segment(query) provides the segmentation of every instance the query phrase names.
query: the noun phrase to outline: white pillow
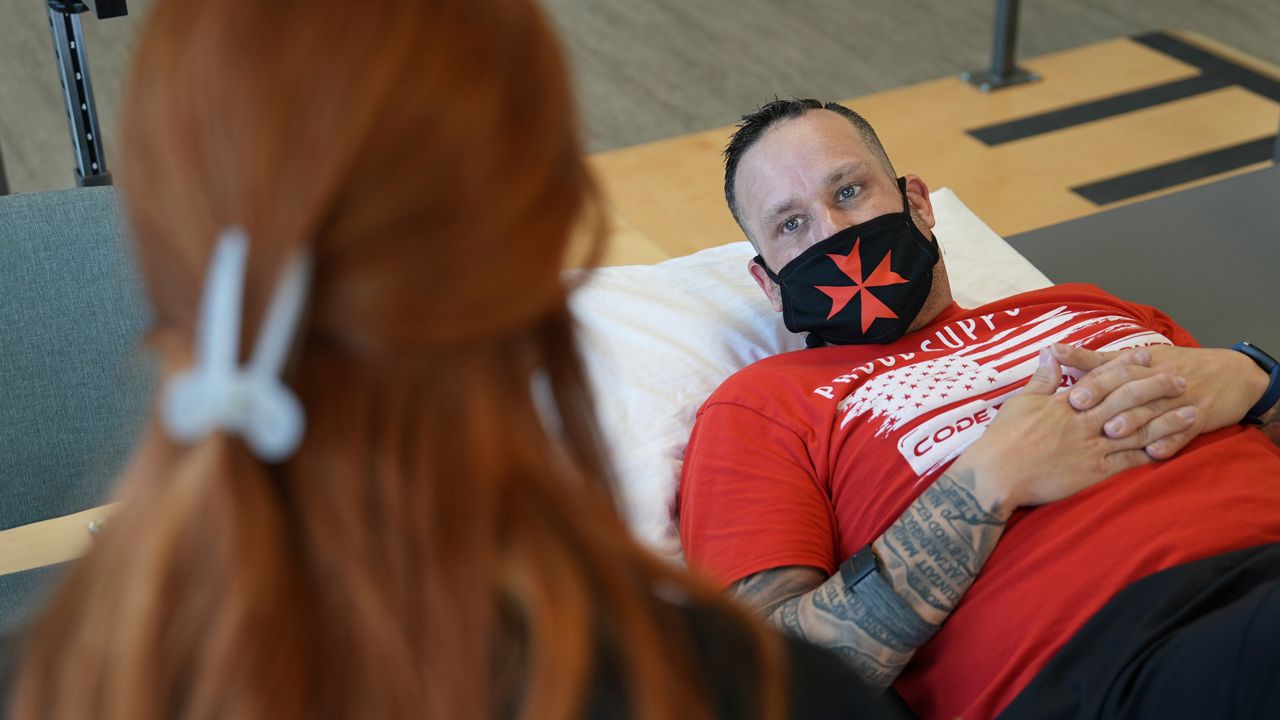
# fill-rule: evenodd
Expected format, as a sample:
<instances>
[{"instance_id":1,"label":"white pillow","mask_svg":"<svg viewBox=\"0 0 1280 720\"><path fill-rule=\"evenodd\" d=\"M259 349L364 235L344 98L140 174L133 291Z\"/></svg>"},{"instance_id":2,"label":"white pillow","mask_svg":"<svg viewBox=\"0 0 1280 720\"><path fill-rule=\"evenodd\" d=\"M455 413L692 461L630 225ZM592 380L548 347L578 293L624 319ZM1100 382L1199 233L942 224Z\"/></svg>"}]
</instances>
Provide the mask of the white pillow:
<instances>
[{"instance_id":1,"label":"white pillow","mask_svg":"<svg viewBox=\"0 0 1280 720\"><path fill-rule=\"evenodd\" d=\"M676 562L681 560L679 537L672 514L683 454L697 409L727 376L758 359L803 347L803 338L790 333L745 269L754 252L744 241L649 265L600 268L569 300L580 327L580 342L595 395L602 436L619 482L620 499L633 532L652 549ZM956 302L965 307L974 307L1014 294L1051 285L1050 281L978 218L947 188L931 193L938 234Z\"/></svg>"}]
</instances>

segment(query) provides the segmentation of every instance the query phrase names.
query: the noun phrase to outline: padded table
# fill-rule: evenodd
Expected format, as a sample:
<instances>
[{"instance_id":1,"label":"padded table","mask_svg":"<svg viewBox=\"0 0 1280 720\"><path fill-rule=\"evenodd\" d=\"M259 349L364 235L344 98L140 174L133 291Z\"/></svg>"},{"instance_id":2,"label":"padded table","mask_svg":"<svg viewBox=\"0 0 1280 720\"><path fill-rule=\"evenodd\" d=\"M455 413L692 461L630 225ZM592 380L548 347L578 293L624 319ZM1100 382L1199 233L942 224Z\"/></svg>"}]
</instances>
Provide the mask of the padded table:
<instances>
[{"instance_id":1,"label":"padded table","mask_svg":"<svg viewBox=\"0 0 1280 720\"><path fill-rule=\"evenodd\" d=\"M1224 347L1245 339L1275 355L1280 355L1280 302L1276 302L1280 281L1280 165L1270 167L1010 237L1007 241L1054 282L1090 282L1124 299L1158 307L1190 331L1203 346Z\"/></svg>"}]
</instances>

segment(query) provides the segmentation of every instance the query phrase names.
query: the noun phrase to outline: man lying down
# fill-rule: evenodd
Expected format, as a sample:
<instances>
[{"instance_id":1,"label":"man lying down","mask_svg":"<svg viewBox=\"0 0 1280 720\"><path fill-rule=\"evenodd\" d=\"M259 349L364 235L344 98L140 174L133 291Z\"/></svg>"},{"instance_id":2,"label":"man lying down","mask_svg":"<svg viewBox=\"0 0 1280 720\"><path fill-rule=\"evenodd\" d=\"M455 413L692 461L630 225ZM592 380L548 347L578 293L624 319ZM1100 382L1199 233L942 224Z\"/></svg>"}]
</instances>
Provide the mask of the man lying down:
<instances>
[{"instance_id":1,"label":"man lying down","mask_svg":"<svg viewBox=\"0 0 1280 720\"><path fill-rule=\"evenodd\" d=\"M792 332L807 333L807 349L762 360L729 378L700 409L685 459L677 511L686 558L784 631L837 650L872 683L895 688L919 715L934 718L1012 716L1280 717L1280 452L1266 436L1279 437L1280 369L1257 349L1195 349L1192 337L1157 309L1128 303L1087 285L1059 285L968 310L954 304L936 240L928 187L917 175L898 177L873 131L861 117L839 105L776 100L744 118L726 151L726 196L732 212L759 254L747 268Z\"/></svg>"}]
</instances>

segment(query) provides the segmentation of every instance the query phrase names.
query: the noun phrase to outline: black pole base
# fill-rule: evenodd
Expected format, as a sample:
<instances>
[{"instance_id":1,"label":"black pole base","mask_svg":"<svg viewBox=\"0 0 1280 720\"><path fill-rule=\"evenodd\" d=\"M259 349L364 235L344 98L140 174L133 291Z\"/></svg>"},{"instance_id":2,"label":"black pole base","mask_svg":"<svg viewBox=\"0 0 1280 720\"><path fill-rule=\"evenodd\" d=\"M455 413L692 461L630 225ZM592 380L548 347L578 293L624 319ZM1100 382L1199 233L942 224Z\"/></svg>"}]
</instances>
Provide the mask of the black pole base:
<instances>
[{"instance_id":1,"label":"black pole base","mask_svg":"<svg viewBox=\"0 0 1280 720\"><path fill-rule=\"evenodd\" d=\"M109 186L113 184L111 172L106 173L92 174L88 176L82 176L77 168L75 174L78 187Z\"/></svg>"},{"instance_id":2,"label":"black pole base","mask_svg":"<svg viewBox=\"0 0 1280 720\"><path fill-rule=\"evenodd\" d=\"M989 92L1011 86L1032 82L1039 81L1041 77L1024 69L1015 67L1012 73L1004 75L998 75L987 70L975 70L962 73L960 78L967 83L976 87L983 92Z\"/></svg>"}]
</instances>

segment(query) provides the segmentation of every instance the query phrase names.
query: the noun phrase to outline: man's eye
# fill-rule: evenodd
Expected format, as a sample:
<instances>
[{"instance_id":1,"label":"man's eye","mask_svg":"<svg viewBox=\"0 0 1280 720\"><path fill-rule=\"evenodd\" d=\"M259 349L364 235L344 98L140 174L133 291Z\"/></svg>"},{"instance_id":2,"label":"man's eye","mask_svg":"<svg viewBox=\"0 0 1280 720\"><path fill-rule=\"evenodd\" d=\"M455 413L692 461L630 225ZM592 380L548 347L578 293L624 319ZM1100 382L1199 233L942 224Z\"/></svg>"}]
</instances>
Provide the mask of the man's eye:
<instances>
[{"instance_id":1,"label":"man's eye","mask_svg":"<svg viewBox=\"0 0 1280 720\"><path fill-rule=\"evenodd\" d=\"M792 217L785 220L780 227L783 233L791 233L798 229L800 225L800 220L796 217Z\"/></svg>"},{"instance_id":2,"label":"man's eye","mask_svg":"<svg viewBox=\"0 0 1280 720\"><path fill-rule=\"evenodd\" d=\"M846 185L839 189L837 193L837 199L842 201L851 199L857 195L859 190L858 186L854 185Z\"/></svg>"}]
</instances>

